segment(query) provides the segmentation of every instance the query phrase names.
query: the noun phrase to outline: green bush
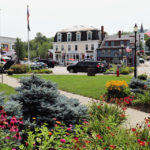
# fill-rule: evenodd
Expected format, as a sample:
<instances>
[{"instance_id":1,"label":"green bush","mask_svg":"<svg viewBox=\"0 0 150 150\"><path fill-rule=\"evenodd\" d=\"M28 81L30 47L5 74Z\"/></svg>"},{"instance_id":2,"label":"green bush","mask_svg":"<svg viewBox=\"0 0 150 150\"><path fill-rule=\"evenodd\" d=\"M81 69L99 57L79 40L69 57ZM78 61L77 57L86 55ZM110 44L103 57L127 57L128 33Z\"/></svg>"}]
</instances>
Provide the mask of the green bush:
<instances>
[{"instance_id":1,"label":"green bush","mask_svg":"<svg viewBox=\"0 0 150 150\"><path fill-rule=\"evenodd\" d=\"M41 123L49 123L49 126L53 126L54 122L53 118L54 118L67 124L74 124L79 123L80 118L85 118L87 114L86 115L87 108L86 106L80 105L79 101L76 99L71 98L71 99L68 98L64 96L59 93L56 85L50 81L46 81L34 75L30 77L20 79L21 87L17 88L18 94L14 95L11 96L11 99L16 102L20 103L22 105L22 109L23 117L24 119L29 121L29 123L33 121L32 117L36 118L37 122L35 122L39 125L41 125Z\"/></svg>"},{"instance_id":2,"label":"green bush","mask_svg":"<svg viewBox=\"0 0 150 150\"><path fill-rule=\"evenodd\" d=\"M22 64L16 64L11 67L11 68L15 74L18 74L30 72L29 71L28 65Z\"/></svg>"},{"instance_id":3,"label":"green bush","mask_svg":"<svg viewBox=\"0 0 150 150\"><path fill-rule=\"evenodd\" d=\"M142 74L138 76L138 79L145 80L147 80L147 75L146 74Z\"/></svg>"},{"instance_id":4,"label":"green bush","mask_svg":"<svg viewBox=\"0 0 150 150\"><path fill-rule=\"evenodd\" d=\"M106 126L116 127L123 123L126 119L126 118L124 114L125 112L120 108L115 105L111 104L108 105L108 104L101 102L97 102L99 103L92 103L89 107L89 114L91 114L90 119L91 124L91 128L96 132L104 134L106 134L101 132L103 132L102 128L104 128L100 125L102 125L104 121ZM99 127L96 126L98 125Z\"/></svg>"},{"instance_id":5,"label":"green bush","mask_svg":"<svg viewBox=\"0 0 150 150\"><path fill-rule=\"evenodd\" d=\"M144 105L150 105L150 92L149 91L145 91L144 94L138 94L137 93L136 98L133 102L133 105L141 105L139 106Z\"/></svg>"},{"instance_id":6,"label":"green bush","mask_svg":"<svg viewBox=\"0 0 150 150\"><path fill-rule=\"evenodd\" d=\"M120 73L123 74L129 74L130 72L129 67L125 67L127 68L121 69Z\"/></svg>"}]
</instances>

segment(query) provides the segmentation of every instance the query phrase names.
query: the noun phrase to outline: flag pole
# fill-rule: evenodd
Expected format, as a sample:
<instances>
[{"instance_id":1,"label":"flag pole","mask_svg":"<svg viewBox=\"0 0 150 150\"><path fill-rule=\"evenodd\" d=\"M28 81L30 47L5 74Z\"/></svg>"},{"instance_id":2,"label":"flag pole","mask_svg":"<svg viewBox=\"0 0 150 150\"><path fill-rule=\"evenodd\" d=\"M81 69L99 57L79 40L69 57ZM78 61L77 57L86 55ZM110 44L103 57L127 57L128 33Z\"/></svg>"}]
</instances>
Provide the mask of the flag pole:
<instances>
[{"instance_id":1,"label":"flag pole","mask_svg":"<svg viewBox=\"0 0 150 150\"><path fill-rule=\"evenodd\" d=\"M29 43L29 30L30 32L29 25L29 5L27 5L27 30L28 42L27 40L28 46L28 67L30 71L30 63L29 65L30 59L30 52L29 48L30 50Z\"/></svg>"}]
</instances>

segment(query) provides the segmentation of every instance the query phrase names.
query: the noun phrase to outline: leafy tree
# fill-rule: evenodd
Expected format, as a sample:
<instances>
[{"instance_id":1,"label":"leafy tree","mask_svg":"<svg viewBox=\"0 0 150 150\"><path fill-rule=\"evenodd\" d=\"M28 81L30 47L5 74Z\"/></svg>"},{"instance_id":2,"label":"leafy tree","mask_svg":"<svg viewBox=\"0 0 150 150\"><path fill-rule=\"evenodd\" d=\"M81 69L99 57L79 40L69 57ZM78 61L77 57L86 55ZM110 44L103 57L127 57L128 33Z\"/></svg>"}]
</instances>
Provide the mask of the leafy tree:
<instances>
[{"instance_id":1,"label":"leafy tree","mask_svg":"<svg viewBox=\"0 0 150 150\"><path fill-rule=\"evenodd\" d=\"M142 41L140 41L139 45L139 49L142 50L144 49Z\"/></svg>"},{"instance_id":2,"label":"leafy tree","mask_svg":"<svg viewBox=\"0 0 150 150\"><path fill-rule=\"evenodd\" d=\"M146 42L146 46L150 49L150 37Z\"/></svg>"},{"instance_id":3,"label":"leafy tree","mask_svg":"<svg viewBox=\"0 0 150 150\"><path fill-rule=\"evenodd\" d=\"M20 40L22 39L17 38L15 44L15 50L16 54L18 57L18 62L21 60L23 60L25 56L25 50L24 43Z\"/></svg>"}]
</instances>

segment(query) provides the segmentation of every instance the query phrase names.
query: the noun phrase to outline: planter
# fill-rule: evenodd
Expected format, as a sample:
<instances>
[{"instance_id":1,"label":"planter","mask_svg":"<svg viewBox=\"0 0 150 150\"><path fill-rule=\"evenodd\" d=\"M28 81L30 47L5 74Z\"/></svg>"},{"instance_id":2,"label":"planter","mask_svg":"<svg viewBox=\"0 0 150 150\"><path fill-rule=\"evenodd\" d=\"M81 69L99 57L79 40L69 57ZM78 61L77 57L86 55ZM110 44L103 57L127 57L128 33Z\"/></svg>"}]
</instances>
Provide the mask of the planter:
<instances>
[{"instance_id":1,"label":"planter","mask_svg":"<svg viewBox=\"0 0 150 150\"><path fill-rule=\"evenodd\" d=\"M87 73L88 76L95 76L95 72L96 72L95 68L88 68Z\"/></svg>"}]
</instances>

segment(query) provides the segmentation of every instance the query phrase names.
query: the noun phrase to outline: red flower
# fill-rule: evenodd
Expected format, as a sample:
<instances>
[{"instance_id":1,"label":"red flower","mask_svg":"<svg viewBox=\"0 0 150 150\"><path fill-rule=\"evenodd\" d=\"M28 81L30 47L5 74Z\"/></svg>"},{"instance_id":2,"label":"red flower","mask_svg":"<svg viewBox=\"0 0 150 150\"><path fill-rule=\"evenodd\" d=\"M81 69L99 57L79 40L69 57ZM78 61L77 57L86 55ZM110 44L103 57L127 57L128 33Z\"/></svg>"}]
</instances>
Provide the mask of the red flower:
<instances>
[{"instance_id":1,"label":"red flower","mask_svg":"<svg viewBox=\"0 0 150 150\"><path fill-rule=\"evenodd\" d=\"M136 130L136 128L132 128L132 131L135 132Z\"/></svg>"},{"instance_id":2,"label":"red flower","mask_svg":"<svg viewBox=\"0 0 150 150\"><path fill-rule=\"evenodd\" d=\"M17 140L21 140L21 137L18 131L15 136L12 136Z\"/></svg>"},{"instance_id":3,"label":"red flower","mask_svg":"<svg viewBox=\"0 0 150 150\"><path fill-rule=\"evenodd\" d=\"M99 139L102 139L102 136L98 134L95 136Z\"/></svg>"},{"instance_id":4,"label":"red flower","mask_svg":"<svg viewBox=\"0 0 150 150\"><path fill-rule=\"evenodd\" d=\"M111 149L115 149L117 147L114 145L110 145L110 147Z\"/></svg>"},{"instance_id":5,"label":"red flower","mask_svg":"<svg viewBox=\"0 0 150 150\"><path fill-rule=\"evenodd\" d=\"M145 144L145 141L141 141L140 139L137 140L138 142L141 146L145 146L146 142Z\"/></svg>"}]
</instances>

